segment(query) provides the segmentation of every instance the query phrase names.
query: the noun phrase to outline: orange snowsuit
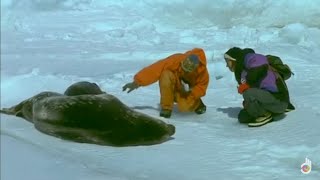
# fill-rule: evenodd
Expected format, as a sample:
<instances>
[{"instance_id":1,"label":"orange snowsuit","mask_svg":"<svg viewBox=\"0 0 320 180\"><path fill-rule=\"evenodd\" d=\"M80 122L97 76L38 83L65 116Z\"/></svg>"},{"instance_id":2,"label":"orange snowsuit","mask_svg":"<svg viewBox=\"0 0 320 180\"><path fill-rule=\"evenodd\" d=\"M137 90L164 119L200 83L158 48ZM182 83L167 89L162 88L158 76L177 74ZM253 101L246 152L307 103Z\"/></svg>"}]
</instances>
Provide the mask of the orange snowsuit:
<instances>
[{"instance_id":1,"label":"orange snowsuit","mask_svg":"<svg viewBox=\"0 0 320 180\"><path fill-rule=\"evenodd\" d=\"M172 110L174 102L177 102L178 107L179 111L184 112L189 111L193 111L199 106L200 102L200 98L206 94L207 87L209 82L209 76L206 65L207 63L205 54L203 50L199 48L195 48L182 54L182 53L174 54L164 59L162 59L144 68L137 73L134 77L134 82L140 86L146 86L151 84L159 80L160 93L161 97L160 102L162 109ZM199 65L195 71L189 73L182 70L181 66L181 62L187 58L190 54L194 54L198 56L200 61ZM191 91L186 91L183 87L182 80L189 85Z\"/></svg>"}]
</instances>

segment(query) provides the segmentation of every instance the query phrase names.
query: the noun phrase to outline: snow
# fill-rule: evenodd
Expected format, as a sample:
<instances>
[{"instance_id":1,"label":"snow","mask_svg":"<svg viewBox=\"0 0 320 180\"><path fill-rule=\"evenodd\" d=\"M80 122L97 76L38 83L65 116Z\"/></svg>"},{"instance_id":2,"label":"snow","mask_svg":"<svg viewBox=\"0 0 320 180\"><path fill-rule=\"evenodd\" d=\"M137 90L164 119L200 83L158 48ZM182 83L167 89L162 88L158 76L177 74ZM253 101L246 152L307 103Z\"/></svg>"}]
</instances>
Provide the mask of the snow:
<instances>
[{"instance_id":1,"label":"snow","mask_svg":"<svg viewBox=\"0 0 320 180\"><path fill-rule=\"evenodd\" d=\"M28 122L16 117L1 114L1 180L31 179L36 180L67 180L71 179L84 180L137 180L148 179L159 180L166 179L170 180L181 179L187 180L234 179L320 179L320 110L319 106L320 98L320 61L320 1L312 0L280 0L276 1L270 0L207 0L189 1L175 0L167 1L155 0L151 1L95 0L1 0L1 108L11 106L42 91L62 92L74 82L85 80L95 82L104 90L117 97L130 107L139 107L152 106L148 109L140 108L136 110L158 117L159 92L157 83L137 90L129 94L121 91L123 85L132 80L134 74L145 66L174 53L186 51L195 47L204 48L207 56L210 79L207 95L203 99L208 112L202 115L174 112L170 119L161 119L176 126L176 133L174 139L158 145L120 148L76 143L62 140L40 133ZM279 56L291 67L295 74L288 82L291 98L296 110L263 127L250 128L237 122L237 114L241 108L242 98L236 91L236 83L232 74L225 66L223 53L232 46L250 47L263 54L271 54ZM301 174L300 167L307 156L312 162L312 170L310 174Z\"/></svg>"}]
</instances>

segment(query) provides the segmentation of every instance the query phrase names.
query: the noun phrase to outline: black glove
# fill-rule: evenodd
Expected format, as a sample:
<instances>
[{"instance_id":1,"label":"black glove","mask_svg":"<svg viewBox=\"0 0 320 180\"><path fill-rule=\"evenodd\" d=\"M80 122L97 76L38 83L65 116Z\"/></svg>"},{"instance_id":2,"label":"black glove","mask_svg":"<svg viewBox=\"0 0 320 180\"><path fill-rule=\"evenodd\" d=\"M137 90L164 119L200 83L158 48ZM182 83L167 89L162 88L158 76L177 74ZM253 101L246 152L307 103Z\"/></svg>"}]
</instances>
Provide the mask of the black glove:
<instances>
[{"instance_id":1,"label":"black glove","mask_svg":"<svg viewBox=\"0 0 320 180\"><path fill-rule=\"evenodd\" d=\"M134 90L138 88L140 86L134 82L130 82L132 83L128 83L123 86L123 91L126 91L126 89L129 89L127 93L129 93Z\"/></svg>"}]
</instances>

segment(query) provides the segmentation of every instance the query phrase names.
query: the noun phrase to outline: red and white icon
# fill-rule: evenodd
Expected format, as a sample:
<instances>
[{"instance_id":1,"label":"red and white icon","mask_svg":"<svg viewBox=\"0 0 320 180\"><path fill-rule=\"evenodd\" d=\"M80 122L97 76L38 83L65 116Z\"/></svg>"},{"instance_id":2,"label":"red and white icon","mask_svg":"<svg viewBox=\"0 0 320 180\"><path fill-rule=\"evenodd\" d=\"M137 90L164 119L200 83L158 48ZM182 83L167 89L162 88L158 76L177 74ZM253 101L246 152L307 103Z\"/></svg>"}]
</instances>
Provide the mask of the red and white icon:
<instances>
[{"instance_id":1,"label":"red and white icon","mask_svg":"<svg viewBox=\"0 0 320 180\"><path fill-rule=\"evenodd\" d=\"M302 165L301 163L301 172L304 174L309 174L311 171L312 167L312 163L310 159L306 158L305 157L305 161Z\"/></svg>"}]
</instances>

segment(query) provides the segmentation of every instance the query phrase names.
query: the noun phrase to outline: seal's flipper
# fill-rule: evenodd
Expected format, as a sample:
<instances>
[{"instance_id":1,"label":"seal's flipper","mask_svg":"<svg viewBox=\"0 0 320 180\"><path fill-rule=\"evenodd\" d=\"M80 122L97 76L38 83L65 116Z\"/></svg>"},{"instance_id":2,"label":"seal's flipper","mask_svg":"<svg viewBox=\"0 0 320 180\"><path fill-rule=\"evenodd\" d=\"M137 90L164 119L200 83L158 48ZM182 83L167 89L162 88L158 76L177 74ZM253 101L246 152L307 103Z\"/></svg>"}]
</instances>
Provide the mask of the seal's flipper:
<instances>
[{"instance_id":1,"label":"seal's flipper","mask_svg":"<svg viewBox=\"0 0 320 180\"><path fill-rule=\"evenodd\" d=\"M14 108L2 108L4 109L0 109L0 113L10 115L16 115L16 111L15 113Z\"/></svg>"}]
</instances>

